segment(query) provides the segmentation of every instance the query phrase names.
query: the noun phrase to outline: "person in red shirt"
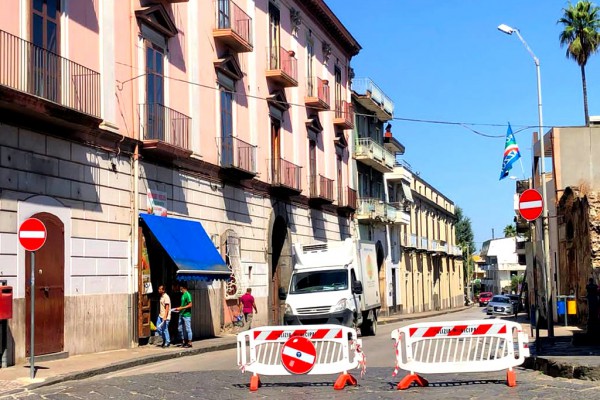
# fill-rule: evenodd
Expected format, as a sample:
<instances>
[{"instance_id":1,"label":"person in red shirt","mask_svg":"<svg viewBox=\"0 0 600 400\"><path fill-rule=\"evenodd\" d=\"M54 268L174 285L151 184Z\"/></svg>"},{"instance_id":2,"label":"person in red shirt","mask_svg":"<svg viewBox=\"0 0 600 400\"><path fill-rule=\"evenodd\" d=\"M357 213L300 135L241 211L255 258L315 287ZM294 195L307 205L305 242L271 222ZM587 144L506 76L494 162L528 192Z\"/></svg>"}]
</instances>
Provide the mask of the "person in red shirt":
<instances>
[{"instance_id":1,"label":"person in red shirt","mask_svg":"<svg viewBox=\"0 0 600 400\"><path fill-rule=\"evenodd\" d=\"M252 289L247 287L246 293L240 297L239 302L239 306L243 313L245 320L245 329L252 329L253 311L256 313L258 312L255 304L255 300L251 293Z\"/></svg>"}]
</instances>

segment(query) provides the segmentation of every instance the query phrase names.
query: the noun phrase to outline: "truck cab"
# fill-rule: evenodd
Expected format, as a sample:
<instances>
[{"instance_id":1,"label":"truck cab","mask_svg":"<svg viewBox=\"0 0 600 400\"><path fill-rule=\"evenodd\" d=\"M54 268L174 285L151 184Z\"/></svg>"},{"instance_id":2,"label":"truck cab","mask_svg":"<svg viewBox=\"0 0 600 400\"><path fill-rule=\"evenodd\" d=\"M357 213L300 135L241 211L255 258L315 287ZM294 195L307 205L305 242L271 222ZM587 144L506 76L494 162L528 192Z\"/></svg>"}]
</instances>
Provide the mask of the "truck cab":
<instances>
[{"instance_id":1,"label":"truck cab","mask_svg":"<svg viewBox=\"0 0 600 400\"><path fill-rule=\"evenodd\" d=\"M363 336L376 334L377 315L380 305L375 250L374 243L358 242L348 239L342 242L332 242L310 245L294 244L294 266L288 291L282 294L286 301L284 320L285 325L318 324L336 324L352 327L360 327Z\"/></svg>"}]
</instances>

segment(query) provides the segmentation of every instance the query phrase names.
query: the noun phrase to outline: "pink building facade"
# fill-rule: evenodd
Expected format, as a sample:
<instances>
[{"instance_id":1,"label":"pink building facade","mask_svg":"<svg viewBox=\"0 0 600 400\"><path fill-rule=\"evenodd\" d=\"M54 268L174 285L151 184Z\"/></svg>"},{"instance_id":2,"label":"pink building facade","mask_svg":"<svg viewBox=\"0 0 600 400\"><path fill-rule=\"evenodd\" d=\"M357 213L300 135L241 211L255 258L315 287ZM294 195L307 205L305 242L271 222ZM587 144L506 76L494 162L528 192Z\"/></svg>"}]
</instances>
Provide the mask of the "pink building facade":
<instances>
[{"instance_id":1,"label":"pink building facade","mask_svg":"<svg viewBox=\"0 0 600 400\"><path fill-rule=\"evenodd\" d=\"M345 239L353 234L352 214L356 208L351 132L354 120L350 98L351 60L361 47L322 0L291 1L103 0L4 0L0 24L0 278L13 287L13 317L9 322L8 358L14 364L29 355L30 280L29 255L18 243L17 229L26 218L37 217L48 226L48 243L36 253L35 324L35 354L77 354L129 347L150 340L150 322L157 316L157 286L163 283L176 304L179 298L175 285L184 269L157 228L147 221L146 213L165 214L168 219L196 222L219 254L233 280L211 279L210 271L189 282L194 298L193 330L196 339L216 335L235 318L237 296L250 285L259 307L257 324L280 323L283 311L278 289L287 287L291 270L291 243Z\"/></svg>"}]
</instances>

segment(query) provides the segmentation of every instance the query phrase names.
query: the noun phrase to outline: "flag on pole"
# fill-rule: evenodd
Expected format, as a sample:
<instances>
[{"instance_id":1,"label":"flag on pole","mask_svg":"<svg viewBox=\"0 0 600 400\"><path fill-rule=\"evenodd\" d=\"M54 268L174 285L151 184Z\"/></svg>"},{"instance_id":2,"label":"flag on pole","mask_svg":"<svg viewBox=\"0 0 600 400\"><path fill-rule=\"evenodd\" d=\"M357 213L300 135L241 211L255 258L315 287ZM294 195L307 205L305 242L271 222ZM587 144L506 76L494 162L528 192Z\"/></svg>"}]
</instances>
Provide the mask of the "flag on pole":
<instances>
[{"instance_id":1,"label":"flag on pole","mask_svg":"<svg viewBox=\"0 0 600 400\"><path fill-rule=\"evenodd\" d=\"M505 146L503 158L502 168L499 181L508 176L514 162L518 160L521 156L510 124L509 122L507 130Z\"/></svg>"}]
</instances>

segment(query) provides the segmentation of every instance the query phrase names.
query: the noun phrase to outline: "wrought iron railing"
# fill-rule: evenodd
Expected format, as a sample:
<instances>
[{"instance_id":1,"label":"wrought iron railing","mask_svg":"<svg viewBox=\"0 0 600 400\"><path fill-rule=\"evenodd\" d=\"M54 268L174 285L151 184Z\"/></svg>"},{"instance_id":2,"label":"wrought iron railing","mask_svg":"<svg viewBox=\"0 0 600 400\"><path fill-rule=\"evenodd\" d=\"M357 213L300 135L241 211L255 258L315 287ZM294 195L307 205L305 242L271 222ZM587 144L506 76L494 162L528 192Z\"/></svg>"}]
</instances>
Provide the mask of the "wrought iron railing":
<instances>
[{"instance_id":1,"label":"wrought iron railing","mask_svg":"<svg viewBox=\"0 0 600 400\"><path fill-rule=\"evenodd\" d=\"M388 113L392 116L394 109L394 104L392 100L369 78L356 78L352 80L352 90L361 95L369 95L371 99L384 109Z\"/></svg>"},{"instance_id":2,"label":"wrought iron railing","mask_svg":"<svg viewBox=\"0 0 600 400\"><path fill-rule=\"evenodd\" d=\"M307 80L307 97L316 98L322 102L328 105L330 104L330 91L329 82L320 78L316 77L309 77Z\"/></svg>"},{"instance_id":3,"label":"wrought iron railing","mask_svg":"<svg viewBox=\"0 0 600 400\"><path fill-rule=\"evenodd\" d=\"M357 217L362 218L375 219L383 221L386 217L386 203L382 200L378 198L359 198L358 200Z\"/></svg>"},{"instance_id":4,"label":"wrought iron railing","mask_svg":"<svg viewBox=\"0 0 600 400\"><path fill-rule=\"evenodd\" d=\"M284 186L299 191L301 190L301 167L290 162L282 158L271 160L271 170L272 184Z\"/></svg>"},{"instance_id":5,"label":"wrought iron railing","mask_svg":"<svg viewBox=\"0 0 600 400\"><path fill-rule=\"evenodd\" d=\"M190 117L170 108L158 103L152 104L140 104L141 112L141 122L142 136L144 140L158 140L185 149L189 149Z\"/></svg>"},{"instance_id":6,"label":"wrought iron railing","mask_svg":"<svg viewBox=\"0 0 600 400\"><path fill-rule=\"evenodd\" d=\"M9 33L0 30L0 85L6 86L22 92L30 94L95 117L100 117L100 77L99 73Z\"/></svg>"},{"instance_id":7,"label":"wrought iron railing","mask_svg":"<svg viewBox=\"0 0 600 400\"><path fill-rule=\"evenodd\" d=\"M297 70L297 60L293 51L289 51L281 47L274 47L269 49L268 53L269 59L269 70L280 70L287 75L293 79L297 81L298 77Z\"/></svg>"},{"instance_id":8,"label":"wrought iron railing","mask_svg":"<svg viewBox=\"0 0 600 400\"><path fill-rule=\"evenodd\" d=\"M343 119L345 124L349 126L354 126L354 109L352 104L344 100L336 100L335 117L337 119Z\"/></svg>"},{"instance_id":9,"label":"wrought iron railing","mask_svg":"<svg viewBox=\"0 0 600 400\"><path fill-rule=\"evenodd\" d=\"M393 169L395 158L393 154L382 146L376 142L371 138L358 138L356 143L355 152L355 156L365 156L380 162L382 164L391 169Z\"/></svg>"},{"instance_id":10,"label":"wrought iron railing","mask_svg":"<svg viewBox=\"0 0 600 400\"><path fill-rule=\"evenodd\" d=\"M347 207L356 210L357 208L357 191L346 186L345 191L338 188L338 207Z\"/></svg>"},{"instance_id":11,"label":"wrought iron railing","mask_svg":"<svg viewBox=\"0 0 600 400\"><path fill-rule=\"evenodd\" d=\"M216 20L216 25L217 29L230 29L250 45L252 45L252 20L236 3L231 0L215 0Z\"/></svg>"},{"instance_id":12,"label":"wrought iron railing","mask_svg":"<svg viewBox=\"0 0 600 400\"><path fill-rule=\"evenodd\" d=\"M334 181L321 175L319 175L319 194L321 198L329 200L333 200L333 187Z\"/></svg>"},{"instance_id":13,"label":"wrought iron railing","mask_svg":"<svg viewBox=\"0 0 600 400\"><path fill-rule=\"evenodd\" d=\"M227 168L231 167L254 173L257 171L256 162L256 152L257 146L248 143L236 137L228 136L221 139L221 166Z\"/></svg>"}]
</instances>

